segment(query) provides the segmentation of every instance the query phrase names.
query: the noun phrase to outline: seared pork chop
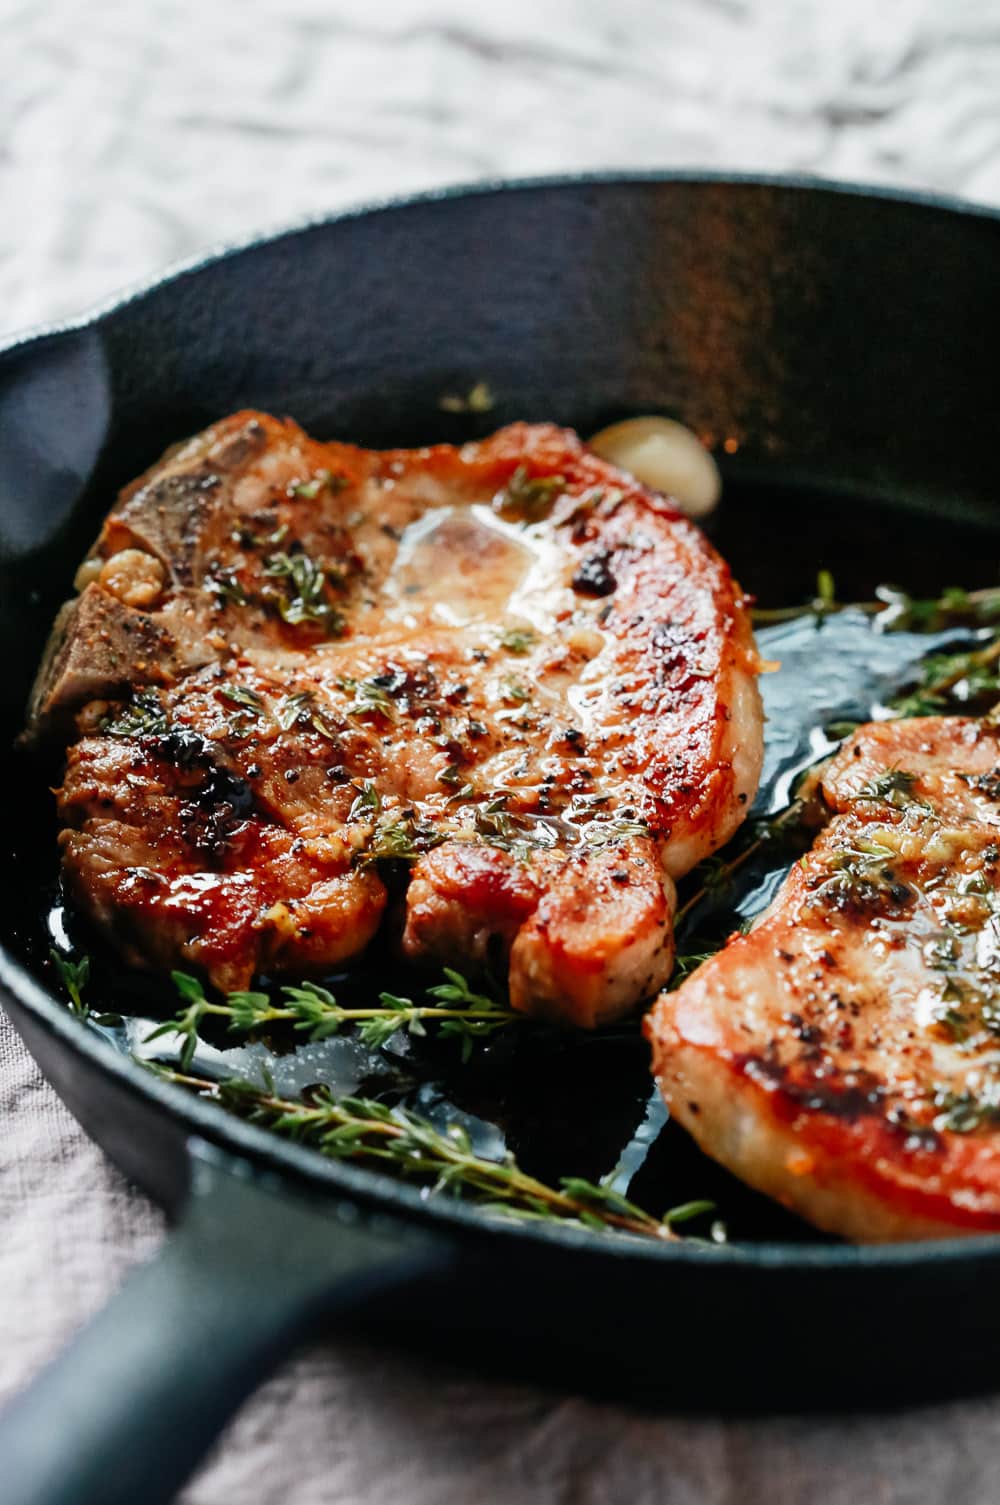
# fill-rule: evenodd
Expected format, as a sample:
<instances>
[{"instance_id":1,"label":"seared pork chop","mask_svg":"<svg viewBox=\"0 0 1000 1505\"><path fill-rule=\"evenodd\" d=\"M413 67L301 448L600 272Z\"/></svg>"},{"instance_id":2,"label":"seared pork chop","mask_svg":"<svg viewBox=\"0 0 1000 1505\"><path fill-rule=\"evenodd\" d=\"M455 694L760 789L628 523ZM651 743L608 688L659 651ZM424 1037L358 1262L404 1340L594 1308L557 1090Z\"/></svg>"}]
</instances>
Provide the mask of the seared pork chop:
<instances>
[{"instance_id":1,"label":"seared pork chop","mask_svg":"<svg viewBox=\"0 0 1000 1505\"><path fill-rule=\"evenodd\" d=\"M828 824L749 934L735 936L676 991L660 997L646 1021L657 1077L672 1114L717 1161L826 1230L867 1242L1000 1230L1000 729L976 718L927 718L868 725L855 732L818 776L818 796Z\"/></svg>"},{"instance_id":2,"label":"seared pork chop","mask_svg":"<svg viewBox=\"0 0 1000 1505\"><path fill-rule=\"evenodd\" d=\"M759 778L762 744L756 656L743 599L722 559L673 504L591 454L571 432L517 424L480 443L381 453L313 441L292 423L244 412L173 451L122 495L77 579L83 593L62 615L34 696L33 730L70 741L59 803L64 880L72 896L134 964L199 966L220 989L245 987L254 973L320 973L361 953L387 915L405 955L417 962L507 965L514 1006L590 1026L627 1009L666 981L672 961L673 880L727 839L744 815Z\"/></svg>"}]
</instances>

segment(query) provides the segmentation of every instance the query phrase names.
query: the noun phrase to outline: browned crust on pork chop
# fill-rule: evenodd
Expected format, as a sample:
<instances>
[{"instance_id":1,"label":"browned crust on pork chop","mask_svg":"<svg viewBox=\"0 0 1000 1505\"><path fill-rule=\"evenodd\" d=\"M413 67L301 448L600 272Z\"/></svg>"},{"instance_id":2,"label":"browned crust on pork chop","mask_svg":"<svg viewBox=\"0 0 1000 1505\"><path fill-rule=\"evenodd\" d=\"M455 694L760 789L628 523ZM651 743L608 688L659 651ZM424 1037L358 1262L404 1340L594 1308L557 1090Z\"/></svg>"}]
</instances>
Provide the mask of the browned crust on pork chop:
<instances>
[{"instance_id":1,"label":"browned crust on pork chop","mask_svg":"<svg viewBox=\"0 0 1000 1505\"><path fill-rule=\"evenodd\" d=\"M257 970L318 973L361 953L407 868L412 879L400 943L412 961L482 960L509 966L514 1005L589 1025L628 1008L667 978L672 960L673 879L725 840L742 818L760 774L761 723L755 651L744 601L724 562L675 506L591 454L572 433L545 425L513 425L478 443L382 453L311 440L293 423L244 412L176 448L121 495L81 573L87 584L40 676L31 731L56 735L75 716L60 801L64 873L76 900L133 961L197 963L220 988L243 986Z\"/></svg>"},{"instance_id":2,"label":"browned crust on pork chop","mask_svg":"<svg viewBox=\"0 0 1000 1505\"><path fill-rule=\"evenodd\" d=\"M819 801L828 823L805 858L794 867L771 908L746 936L735 936L676 991L660 997L646 1022L657 1077L672 1114L709 1153L747 1181L828 1231L871 1242L1000 1230L1000 730L973 718L925 718L862 726L818 776Z\"/></svg>"}]
</instances>

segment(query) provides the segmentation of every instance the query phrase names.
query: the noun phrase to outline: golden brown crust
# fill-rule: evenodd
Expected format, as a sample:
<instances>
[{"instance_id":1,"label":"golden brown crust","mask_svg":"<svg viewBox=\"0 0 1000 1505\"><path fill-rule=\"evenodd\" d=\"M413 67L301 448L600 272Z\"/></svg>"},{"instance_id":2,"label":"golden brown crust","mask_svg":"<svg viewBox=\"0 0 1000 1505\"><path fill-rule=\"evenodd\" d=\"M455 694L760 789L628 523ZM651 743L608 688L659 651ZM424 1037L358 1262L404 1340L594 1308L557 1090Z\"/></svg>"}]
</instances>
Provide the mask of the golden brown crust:
<instances>
[{"instance_id":1,"label":"golden brown crust","mask_svg":"<svg viewBox=\"0 0 1000 1505\"><path fill-rule=\"evenodd\" d=\"M853 735L817 780L828 821L810 853L794 867L773 905L747 936L736 936L674 993L661 996L647 1020L656 1074L672 1112L707 1151L747 1180L827 1230L867 1241L1000 1230L1000 1091L995 1004L1000 992L1000 733L986 722L962 718L929 718L869 725Z\"/></svg>"},{"instance_id":2,"label":"golden brown crust","mask_svg":"<svg viewBox=\"0 0 1000 1505\"><path fill-rule=\"evenodd\" d=\"M139 621L162 652L134 652L124 677L47 673L41 727L55 706L81 715L61 797L65 869L78 899L134 957L196 959L219 986L245 982L258 967L323 970L367 945L385 903L378 864L394 859L415 863L404 949L416 960L501 948L517 1006L591 1022L630 1006L668 975L673 888L668 879L723 841L743 816L760 771L761 731L756 655L742 597L722 559L675 507L590 454L573 434L545 425L514 425L476 444L379 453L312 441L292 423L243 412L178 448L124 493L96 543L85 599L116 623ZM491 896L471 870L473 848L509 875ZM532 897L515 925L504 905L520 884ZM118 697L128 682L139 707L93 704ZM79 606L65 650L81 639Z\"/></svg>"}]
</instances>

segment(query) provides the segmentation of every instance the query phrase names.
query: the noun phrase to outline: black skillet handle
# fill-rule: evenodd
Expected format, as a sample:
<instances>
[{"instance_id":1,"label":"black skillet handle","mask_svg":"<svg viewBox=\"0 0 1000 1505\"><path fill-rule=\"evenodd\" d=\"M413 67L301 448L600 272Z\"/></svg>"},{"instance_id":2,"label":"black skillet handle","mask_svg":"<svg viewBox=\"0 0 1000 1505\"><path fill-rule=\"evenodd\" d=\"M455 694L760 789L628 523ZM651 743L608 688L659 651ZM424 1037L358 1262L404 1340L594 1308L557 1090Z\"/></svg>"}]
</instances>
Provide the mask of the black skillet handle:
<instances>
[{"instance_id":1,"label":"black skillet handle","mask_svg":"<svg viewBox=\"0 0 1000 1505\"><path fill-rule=\"evenodd\" d=\"M271 1189L241 1163L199 1141L193 1145L192 1190L183 1219L159 1254L130 1276L118 1294L0 1418L0 1500L11 1505L166 1505L193 1471L232 1414L289 1349L322 1318L347 1310L378 1290L402 1282L441 1255L441 1246L397 1228L373 1228L348 1204L336 1209Z\"/></svg>"}]
</instances>

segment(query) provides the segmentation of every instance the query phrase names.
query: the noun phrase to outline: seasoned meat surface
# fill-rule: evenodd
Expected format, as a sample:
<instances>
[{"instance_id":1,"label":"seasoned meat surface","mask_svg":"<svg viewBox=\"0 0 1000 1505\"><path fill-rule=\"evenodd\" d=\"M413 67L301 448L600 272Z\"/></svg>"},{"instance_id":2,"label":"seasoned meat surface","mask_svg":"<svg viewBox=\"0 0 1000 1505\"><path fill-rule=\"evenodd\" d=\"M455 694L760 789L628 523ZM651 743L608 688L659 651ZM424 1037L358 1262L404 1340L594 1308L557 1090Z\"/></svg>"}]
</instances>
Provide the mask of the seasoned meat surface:
<instances>
[{"instance_id":1,"label":"seasoned meat surface","mask_svg":"<svg viewBox=\"0 0 1000 1505\"><path fill-rule=\"evenodd\" d=\"M729 837L745 812L759 776L762 740L756 656L743 600L722 559L671 503L589 453L572 432L516 424L479 443L380 453L309 439L294 423L243 412L175 450L123 494L77 578L82 594L61 616L34 695L32 732L70 741L59 800L65 884L133 964L199 966L220 989L244 987L255 972L317 974L360 954L383 924L412 961L508 966L514 1006L589 1026L626 1009L665 982L672 962L673 879Z\"/></svg>"},{"instance_id":2,"label":"seasoned meat surface","mask_svg":"<svg viewBox=\"0 0 1000 1505\"><path fill-rule=\"evenodd\" d=\"M676 991L660 997L647 1020L656 1074L671 1112L716 1160L825 1229L858 1240L891 1240L1000 1230L1000 730L988 722L961 718L927 718L867 725L856 732L818 776L817 790L827 825L748 936L735 936Z\"/></svg>"}]
</instances>

